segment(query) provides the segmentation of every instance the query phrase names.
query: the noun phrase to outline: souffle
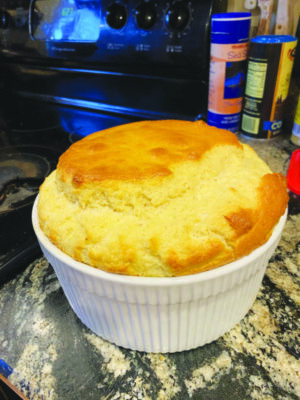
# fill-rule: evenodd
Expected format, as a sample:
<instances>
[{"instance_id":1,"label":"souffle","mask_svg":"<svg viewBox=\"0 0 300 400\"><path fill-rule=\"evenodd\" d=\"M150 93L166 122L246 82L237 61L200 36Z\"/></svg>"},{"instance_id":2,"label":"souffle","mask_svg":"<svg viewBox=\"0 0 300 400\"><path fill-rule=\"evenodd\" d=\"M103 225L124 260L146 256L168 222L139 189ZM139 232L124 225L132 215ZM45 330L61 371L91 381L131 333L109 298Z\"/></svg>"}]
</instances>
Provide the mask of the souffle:
<instances>
[{"instance_id":1,"label":"souffle","mask_svg":"<svg viewBox=\"0 0 300 400\"><path fill-rule=\"evenodd\" d=\"M38 215L41 228L48 238L61 250L76 260L111 273L148 277L171 277L197 273L222 266L246 255L266 242L272 233L274 227L286 210L288 199L285 177L272 171L250 146L241 143L233 133L209 126L203 121L160 120L136 122L115 127L94 133L73 144L60 158L56 170L49 175L41 187L38 202Z\"/></svg>"}]
</instances>

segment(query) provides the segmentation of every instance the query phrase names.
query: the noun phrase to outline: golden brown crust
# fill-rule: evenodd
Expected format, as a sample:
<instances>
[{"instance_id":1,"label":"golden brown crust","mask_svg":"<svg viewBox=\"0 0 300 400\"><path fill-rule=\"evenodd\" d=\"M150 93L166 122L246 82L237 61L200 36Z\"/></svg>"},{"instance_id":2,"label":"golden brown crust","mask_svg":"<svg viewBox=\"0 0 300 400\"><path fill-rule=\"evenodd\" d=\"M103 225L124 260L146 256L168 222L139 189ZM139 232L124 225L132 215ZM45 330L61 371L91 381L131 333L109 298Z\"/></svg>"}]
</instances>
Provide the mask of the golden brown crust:
<instances>
[{"instance_id":1,"label":"golden brown crust","mask_svg":"<svg viewBox=\"0 0 300 400\"><path fill-rule=\"evenodd\" d=\"M196 273L218 267L246 255L267 241L279 219L286 209L288 198L285 179L281 174L272 173L268 167L249 146L240 143L233 133L207 126L204 122L170 121L144 121L113 128L93 134L73 145L60 158L57 169L49 176L41 187L38 208L41 228L54 244L75 259L109 272L128 275L149 276L177 276Z\"/></svg>"},{"instance_id":2,"label":"golden brown crust","mask_svg":"<svg viewBox=\"0 0 300 400\"><path fill-rule=\"evenodd\" d=\"M252 249L258 247L267 241L271 234L274 226L278 220L278 216L283 215L287 206L288 200L288 196L286 186L286 179L282 174L276 173L271 174L267 174L262 177L258 189L259 203L259 207L254 211L249 219L249 224L252 224L252 228L245 234L240 236L238 240L235 252L237 258L252 251Z\"/></svg>"},{"instance_id":3,"label":"golden brown crust","mask_svg":"<svg viewBox=\"0 0 300 400\"><path fill-rule=\"evenodd\" d=\"M170 166L176 162L191 160L199 160L203 154L218 143L234 145L240 147L239 143L235 136L207 125L202 121L195 122L171 120L164 121L146 121L129 124L97 132L76 143L60 157L58 171L63 182L72 179L73 185L78 186L91 181L116 180L137 180L150 178L158 176L167 176L171 174ZM202 135L198 134L201 129Z\"/></svg>"}]
</instances>

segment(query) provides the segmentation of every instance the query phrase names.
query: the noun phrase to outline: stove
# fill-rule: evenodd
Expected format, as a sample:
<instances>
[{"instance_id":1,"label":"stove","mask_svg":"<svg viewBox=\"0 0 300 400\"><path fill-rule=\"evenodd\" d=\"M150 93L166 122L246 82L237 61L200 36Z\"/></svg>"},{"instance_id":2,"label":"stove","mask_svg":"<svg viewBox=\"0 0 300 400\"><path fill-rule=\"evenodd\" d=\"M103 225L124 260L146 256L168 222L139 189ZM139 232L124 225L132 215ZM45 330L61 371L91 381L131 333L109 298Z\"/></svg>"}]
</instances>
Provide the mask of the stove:
<instances>
[{"instance_id":1,"label":"stove","mask_svg":"<svg viewBox=\"0 0 300 400\"><path fill-rule=\"evenodd\" d=\"M144 119L205 119L207 104L211 14L226 10L226 0L134 0L0 0L0 284L15 275L41 254L31 226L31 209L40 185L48 174L56 167L59 157L72 143L93 132L114 126Z\"/></svg>"},{"instance_id":2,"label":"stove","mask_svg":"<svg viewBox=\"0 0 300 400\"><path fill-rule=\"evenodd\" d=\"M34 121L29 124L29 113L16 113L12 119L7 115L0 117L0 283L5 282L23 269L27 265L41 254L31 225L31 213L33 202L44 179L56 166L59 156L71 143L70 136L59 125L53 124L54 120L35 116Z\"/></svg>"}]
</instances>

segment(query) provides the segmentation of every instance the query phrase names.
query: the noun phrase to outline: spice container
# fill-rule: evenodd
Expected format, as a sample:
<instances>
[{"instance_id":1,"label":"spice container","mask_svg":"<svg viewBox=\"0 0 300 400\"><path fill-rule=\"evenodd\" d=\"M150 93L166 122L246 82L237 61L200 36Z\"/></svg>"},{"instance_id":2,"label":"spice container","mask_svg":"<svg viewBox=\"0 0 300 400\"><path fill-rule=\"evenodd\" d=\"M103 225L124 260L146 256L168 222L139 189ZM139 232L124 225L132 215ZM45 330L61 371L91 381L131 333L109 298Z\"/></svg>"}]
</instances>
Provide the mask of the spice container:
<instances>
[{"instance_id":1,"label":"spice container","mask_svg":"<svg viewBox=\"0 0 300 400\"><path fill-rule=\"evenodd\" d=\"M251 39L249 51L249 58L248 67L241 128L244 135L261 139L269 139L281 133L283 118L283 106L288 94L289 86L295 55L297 42L297 38L289 35L264 35Z\"/></svg>"},{"instance_id":2,"label":"spice container","mask_svg":"<svg viewBox=\"0 0 300 400\"><path fill-rule=\"evenodd\" d=\"M212 15L211 47L208 109L207 120L208 124L235 132L239 131L246 72L249 35L251 19L251 13L223 13Z\"/></svg>"}]
</instances>

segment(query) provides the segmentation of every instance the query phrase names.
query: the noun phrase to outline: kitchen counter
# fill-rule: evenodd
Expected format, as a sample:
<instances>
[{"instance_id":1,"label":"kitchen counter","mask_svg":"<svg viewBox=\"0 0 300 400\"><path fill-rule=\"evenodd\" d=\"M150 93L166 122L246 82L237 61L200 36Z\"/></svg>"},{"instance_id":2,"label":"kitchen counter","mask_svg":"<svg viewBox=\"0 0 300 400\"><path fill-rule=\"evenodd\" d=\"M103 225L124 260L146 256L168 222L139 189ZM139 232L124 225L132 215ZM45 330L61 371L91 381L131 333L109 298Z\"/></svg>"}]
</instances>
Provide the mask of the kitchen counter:
<instances>
[{"instance_id":1,"label":"kitchen counter","mask_svg":"<svg viewBox=\"0 0 300 400\"><path fill-rule=\"evenodd\" d=\"M147 354L120 348L98 337L82 324L70 308L52 268L43 257L30 264L25 271L0 287L0 356L12 369L7 373L9 381L31 399L59 400L94 399L100 400L151 399L179 399L232 400L263 399L294 400L300 397L300 202L293 200L290 205L288 219L279 245L268 265L264 279L256 300L244 319L230 331L214 342L194 350L171 354ZM282 135L270 141L255 141L241 137L241 141L250 143L275 172L286 173L292 151L297 149Z\"/></svg>"}]
</instances>

